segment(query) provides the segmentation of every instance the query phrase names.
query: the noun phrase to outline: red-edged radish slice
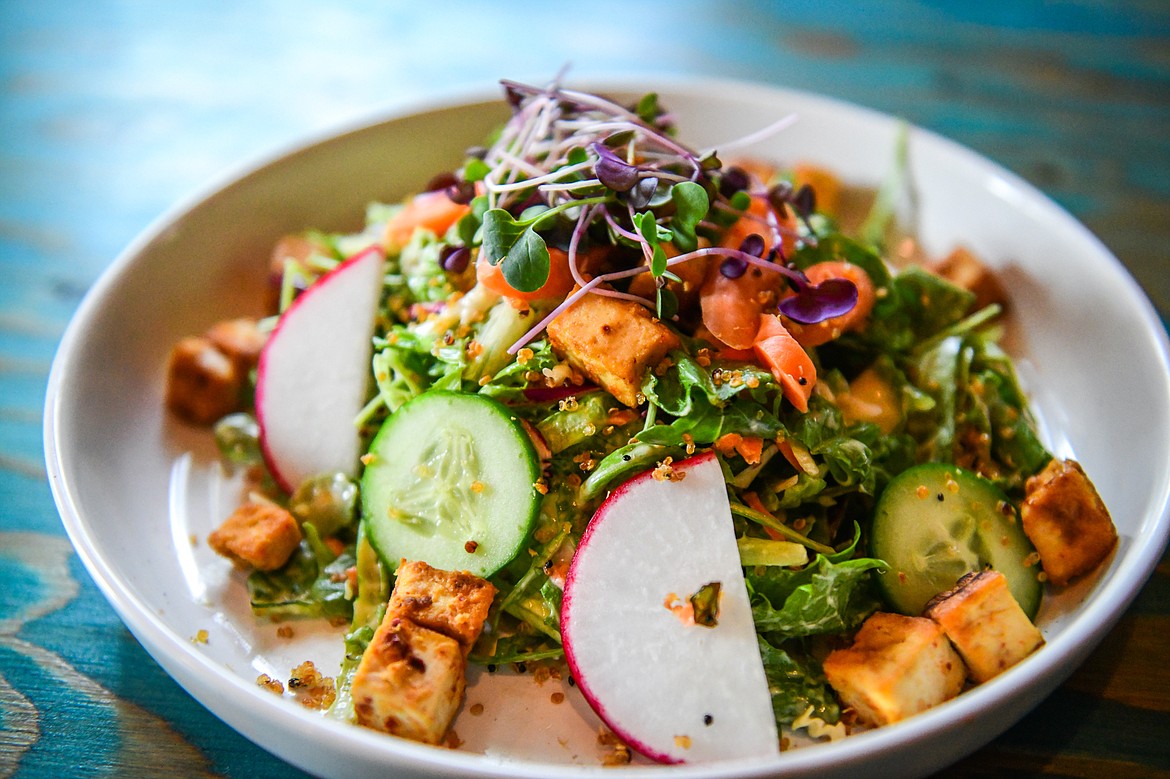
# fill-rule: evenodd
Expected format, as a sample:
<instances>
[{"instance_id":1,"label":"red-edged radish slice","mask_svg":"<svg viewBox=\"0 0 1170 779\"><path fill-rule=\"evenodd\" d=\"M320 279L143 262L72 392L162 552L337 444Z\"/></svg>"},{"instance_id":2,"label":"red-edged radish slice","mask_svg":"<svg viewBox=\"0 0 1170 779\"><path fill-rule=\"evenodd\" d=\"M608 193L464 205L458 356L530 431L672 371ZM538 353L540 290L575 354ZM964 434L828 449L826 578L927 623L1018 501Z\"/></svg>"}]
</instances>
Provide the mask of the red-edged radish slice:
<instances>
[{"instance_id":1,"label":"red-edged radish slice","mask_svg":"<svg viewBox=\"0 0 1170 779\"><path fill-rule=\"evenodd\" d=\"M653 472L644 473L616 489L597 511L574 556L565 585L561 624L565 654L577 685L598 715L629 746L656 761L674 763L779 755L779 739L735 539L725 482L715 454L708 453L673 465L673 480L657 480ZM721 588L715 626L694 625L686 616L690 597L714 582Z\"/></svg>"},{"instance_id":2,"label":"red-edged radish slice","mask_svg":"<svg viewBox=\"0 0 1170 779\"><path fill-rule=\"evenodd\" d=\"M384 256L380 249L372 247L350 258L320 278L283 313L260 355L257 374L256 407L262 451L271 474L285 490L292 492L303 480L322 473L341 472L353 475L358 463L360 442L355 420L367 398L374 323L382 286Z\"/></svg>"}]
</instances>

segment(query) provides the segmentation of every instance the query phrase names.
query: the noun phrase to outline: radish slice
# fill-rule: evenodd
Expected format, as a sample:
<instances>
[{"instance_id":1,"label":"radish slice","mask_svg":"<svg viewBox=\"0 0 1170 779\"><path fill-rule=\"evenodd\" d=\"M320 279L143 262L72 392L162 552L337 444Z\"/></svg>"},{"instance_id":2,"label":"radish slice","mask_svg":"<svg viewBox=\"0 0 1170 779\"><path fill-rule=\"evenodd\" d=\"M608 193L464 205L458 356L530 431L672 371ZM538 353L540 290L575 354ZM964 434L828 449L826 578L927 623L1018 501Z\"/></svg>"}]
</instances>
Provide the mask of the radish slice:
<instances>
[{"instance_id":1,"label":"radish slice","mask_svg":"<svg viewBox=\"0 0 1170 779\"><path fill-rule=\"evenodd\" d=\"M256 407L262 451L270 472L282 488L291 493L305 479L324 473L340 472L355 475L361 441L355 421L367 398L374 323L381 292L384 257L380 249L373 247L352 257L317 280L283 313L260 355L257 372Z\"/></svg>"},{"instance_id":2,"label":"radish slice","mask_svg":"<svg viewBox=\"0 0 1170 779\"><path fill-rule=\"evenodd\" d=\"M615 490L599 509L582 538L566 579L561 626L566 657L576 682L592 708L623 741L647 757L663 763L694 762L779 755L779 739L736 543L724 478L713 452L690 458L674 466L675 480L656 480L651 472L640 475ZM716 581L721 591L715 626L696 625L688 616L689 598Z\"/></svg>"}]
</instances>

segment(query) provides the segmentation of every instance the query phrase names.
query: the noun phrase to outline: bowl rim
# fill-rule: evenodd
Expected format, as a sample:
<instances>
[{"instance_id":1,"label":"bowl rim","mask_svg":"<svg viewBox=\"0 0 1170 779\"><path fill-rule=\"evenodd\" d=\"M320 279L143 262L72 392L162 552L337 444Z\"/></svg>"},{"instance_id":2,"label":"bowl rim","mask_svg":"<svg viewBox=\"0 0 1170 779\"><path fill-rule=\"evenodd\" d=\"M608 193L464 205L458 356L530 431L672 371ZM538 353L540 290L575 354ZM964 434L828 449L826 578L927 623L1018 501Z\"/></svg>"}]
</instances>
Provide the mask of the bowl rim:
<instances>
[{"instance_id":1,"label":"bowl rim","mask_svg":"<svg viewBox=\"0 0 1170 779\"><path fill-rule=\"evenodd\" d=\"M104 558L79 496L64 466L68 421L63 416L71 388L67 381L81 344L112 288L131 275L146 251L186 215L204 206L222 192L320 145L345 142L346 137L443 109L481 109L500 102L498 94L485 86L440 92L429 97L407 101L305 135L223 172L163 212L126 246L95 281L72 316L55 353L46 390L43 441L51 492L68 536L89 574L131 632L178 683L231 727L271 751L258 733L273 726L290 739L330 739L334 749L370 751L381 761L397 761L402 768L447 776L536 777L549 775L576 776L596 773L596 766L521 761L430 747L372 732L289 706L266 694L189 645L135 595ZM1004 673L1002 678L895 726L857 734L831 746L788 751L779 763L774 760L727 761L716 764L636 767L638 772L668 772L671 777L767 776L864 763L876 753L890 755L915 747L914 741L955 731L988 707L1011 711L1000 731L1007 729L1040 699L1026 703L1016 684L1047 694L1072 672L1120 618L1153 571L1170 536L1170 457L1163 463L1155 516L1147 516L1139 527L1144 543L1126 552L1127 564L1096 585L1090 599L1044 651ZM994 172L1108 263L1123 277L1143 324L1153 336L1163 374L1170 375L1170 347L1165 324L1137 282L1106 246L1070 213L1037 188L993 160L916 124L914 143L936 144L950 155ZM891 115L833 97L749 80L649 74L586 79L572 88L597 92L642 94L650 84L659 93L695 96L736 92L749 98L793 99L882 123L896 120ZM207 701L214 696L231 703L227 714ZM191 689L196 679L210 682L206 692Z\"/></svg>"}]
</instances>

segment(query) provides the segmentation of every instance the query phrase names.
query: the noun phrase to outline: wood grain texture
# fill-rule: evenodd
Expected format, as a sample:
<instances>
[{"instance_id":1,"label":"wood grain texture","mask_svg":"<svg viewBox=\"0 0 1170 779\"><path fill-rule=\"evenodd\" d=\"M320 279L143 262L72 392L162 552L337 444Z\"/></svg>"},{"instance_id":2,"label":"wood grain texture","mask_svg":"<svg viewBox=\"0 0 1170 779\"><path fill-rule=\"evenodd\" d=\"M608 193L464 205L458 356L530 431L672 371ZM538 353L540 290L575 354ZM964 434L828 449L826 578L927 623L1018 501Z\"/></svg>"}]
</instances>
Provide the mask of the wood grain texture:
<instances>
[{"instance_id":1,"label":"wood grain texture","mask_svg":"<svg viewBox=\"0 0 1170 779\"><path fill-rule=\"evenodd\" d=\"M244 740L197 704L159 669L122 626L68 548L46 483L41 438L41 409L53 350L84 293L119 252L158 215L235 165L386 106L512 77L542 81L567 62L580 77L647 73L739 77L824 93L908 118L991 157L1047 192L1094 231L1134 274L1166 320L1170 307L1170 4L1158 1L967 2L893 0L865 7L844 0L623 2L598 0L585 7L553 3L453 0L440 13L428 5L367 0L150 4L121 0L4 0L0 7L0 379L0 777L117 776L298 776L298 772ZM1170 562L1165 561L1118 627L1059 691L996 742L943 773L954 776L1162 776L1170 774L1170 629Z\"/></svg>"}]
</instances>

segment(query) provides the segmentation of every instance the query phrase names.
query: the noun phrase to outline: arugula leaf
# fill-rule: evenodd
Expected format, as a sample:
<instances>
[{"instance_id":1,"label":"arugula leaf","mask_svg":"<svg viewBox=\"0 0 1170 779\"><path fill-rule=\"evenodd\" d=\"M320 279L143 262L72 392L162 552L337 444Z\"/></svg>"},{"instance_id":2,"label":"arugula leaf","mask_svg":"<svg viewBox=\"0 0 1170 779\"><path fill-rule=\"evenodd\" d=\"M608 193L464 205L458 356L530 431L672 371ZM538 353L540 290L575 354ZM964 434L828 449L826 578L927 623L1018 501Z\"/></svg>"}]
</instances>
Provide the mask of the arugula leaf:
<instances>
[{"instance_id":1,"label":"arugula leaf","mask_svg":"<svg viewBox=\"0 0 1170 779\"><path fill-rule=\"evenodd\" d=\"M833 724L839 720L840 710L819 664L812 657L804 657L777 646L758 636L760 652L771 697L774 714L779 725L786 726L811 707L814 716Z\"/></svg>"},{"instance_id":2,"label":"arugula leaf","mask_svg":"<svg viewBox=\"0 0 1170 779\"><path fill-rule=\"evenodd\" d=\"M746 577L757 631L766 634L776 634L785 638L845 632L857 627L881 605L870 572L883 566L883 561L870 558L859 558L834 562L824 555L818 555L813 563L797 571L780 568L765 568L760 572L749 570Z\"/></svg>"},{"instance_id":3,"label":"arugula leaf","mask_svg":"<svg viewBox=\"0 0 1170 779\"><path fill-rule=\"evenodd\" d=\"M356 564L352 548L335 556L323 542L311 522L303 526L304 538L288 562L280 570L268 572L257 570L248 575L247 584L253 612L260 616L269 617L352 618L353 602L347 597L345 571Z\"/></svg>"}]
</instances>

